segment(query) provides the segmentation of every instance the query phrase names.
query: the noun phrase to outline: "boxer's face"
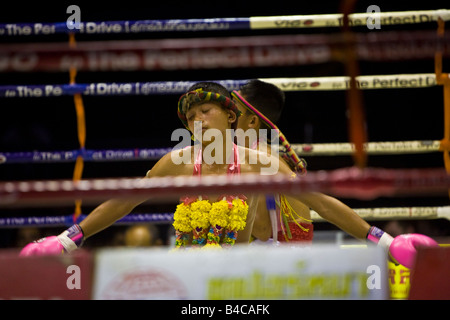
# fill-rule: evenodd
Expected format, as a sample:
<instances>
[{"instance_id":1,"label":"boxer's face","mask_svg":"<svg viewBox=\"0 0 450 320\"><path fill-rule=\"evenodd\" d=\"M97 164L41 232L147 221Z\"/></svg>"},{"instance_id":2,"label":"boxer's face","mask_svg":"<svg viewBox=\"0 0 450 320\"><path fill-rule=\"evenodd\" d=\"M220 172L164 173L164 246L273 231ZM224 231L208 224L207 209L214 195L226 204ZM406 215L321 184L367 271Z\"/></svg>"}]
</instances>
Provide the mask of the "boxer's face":
<instances>
[{"instance_id":1,"label":"boxer's face","mask_svg":"<svg viewBox=\"0 0 450 320\"><path fill-rule=\"evenodd\" d=\"M227 110L218 103L210 102L193 104L186 113L186 117L188 124L189 130L193 133L195 138L200 141L204 141L203 137L208 130L213 129L219 130L225 137L226 129L231 129L231 124L236 121L236 116L233 111Z\"/></svg>"}]
</instances>

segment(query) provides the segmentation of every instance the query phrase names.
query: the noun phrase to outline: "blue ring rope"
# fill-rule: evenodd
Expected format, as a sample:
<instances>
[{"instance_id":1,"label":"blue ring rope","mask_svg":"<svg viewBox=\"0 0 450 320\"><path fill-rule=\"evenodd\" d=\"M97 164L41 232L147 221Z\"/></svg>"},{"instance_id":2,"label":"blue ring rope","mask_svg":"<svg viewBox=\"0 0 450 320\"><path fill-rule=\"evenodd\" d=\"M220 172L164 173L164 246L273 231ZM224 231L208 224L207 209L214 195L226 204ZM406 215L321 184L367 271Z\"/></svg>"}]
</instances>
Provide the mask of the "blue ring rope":
<instances>
[{"instance_id":1,"label":"blue ring rope","mask_svg":"<svg viewBox=\"0 0 450 320\"><path fill-rule=\"evenodd\" d=\"M96 96L155 95L178 94L184 93L193 85L199 81L156 81L152 82L138 82L116 83L62 84L26 85L0 85L0 98L15 98L71 96L79 93L86 96ZM237 90L249 81L247 78L240 80L207 80L209 81L216 82L224 86L230 91Z\"/></svg>"},{"instance_id":2,"label":"blue ring rope","mask_svg":"<svg viewBox=\"0 0 450 320\"><path fill-rule=\"evenodd\" d=\"M0 218L0 228L9 228L33 226L40 227L60 227L58 226L64 227L73 225L73 215L65 215L61 216L38 216L16 217L10 217ZM132 213L115 222L115 224L120 225L139 223L173 223L173 213ZM87 217L87 215L80 215L76 222L78 223Z\"/></svg>"},{"instance_id":3,"label":"blue ring rope","mask_svg":"<svg viewBox=\"0 0 450 320\"><path fill-rule=\"evenodd\" d=\"M0 24L0 36L46 35L71 33L88 34L127 34L165 32L188 32L211 31L234 30L251 30L250 18L213 18L209 19L192 19L148 20L101 21L91 22L81 22L78 24L69 22L47 23L14 23ZM69 24L72 29L67 28Z\"/></svg>"},{"instance_id":4,"label":"blue ring rope","mask_svg":"<svg viewBox=\"0 0 450 320\"><path fill-rule=\"evenodd\" d=\"M81 155L84 161L95 162L120 161L149 160L158 160L163 156L173 150L172 148L155 148L151 149L145 148L135 148L133 149L120 149L98 150L89 150L83 149L60 151L42 151L20 152L0 152L0 164L25 163L46 163L69 162L75 162L78 156Z\"/></svg>"}]
</instances>

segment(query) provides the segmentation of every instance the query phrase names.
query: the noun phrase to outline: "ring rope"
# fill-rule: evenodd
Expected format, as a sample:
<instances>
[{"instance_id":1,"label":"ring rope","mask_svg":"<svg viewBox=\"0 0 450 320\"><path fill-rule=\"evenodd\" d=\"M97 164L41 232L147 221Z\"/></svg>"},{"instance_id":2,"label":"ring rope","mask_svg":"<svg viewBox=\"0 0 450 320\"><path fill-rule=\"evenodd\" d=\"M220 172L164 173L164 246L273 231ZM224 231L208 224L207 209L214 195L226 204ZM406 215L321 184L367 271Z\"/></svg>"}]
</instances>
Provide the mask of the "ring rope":
<instances>
[{"instance_id":1,"label":"ring rope","mask_svg":"<svg viewBox=\"0 0 450 320\"><path fill-rule=\"evenodd\" d=\"M32 85L0 85L0 98L31 98L64 96L69 95L71 96L78 93L87 96L110 96L145 95L181 94L198 81L152 81L154 82L94 83L54 84ZM369 75L356 77L356 85L361 90L421 88L433 87L437 86L436 77L435 73L424 73L420 74ZM349 82L350 78L345 76L337 76L335 77L303 77L281 78L259 78L261 80L275 85L284 91L332 91L345 90L349 89ZM229 91L237 90L250 79L236 80L211 80L226 87Z\"/></svg>"},{"instance_id":2,"label":"ring rope","mask_svg":"<svg viewBox=\"0 0 450 320\"><path fill-rule=\"evenodd\" d=\"M38 71L65 72L74 66L80 71L116 71L197 69L284 66L301 65L343 60L342 46L349 41L341 34L323 34L319 35L290 35L184 39L152 40L98 41L78 42L76 50L63 43L40 43L0 44L0 51L3 58L0 67L0 72L34 72ZM443 56L450 57L450 34L439 36L433 31L388 32L365 34L355 34L356 59L360 60L375 61L421 59L434 57L438 40L442 48Z\"/></svg>"},{"instance_id":3,"label":"ring rope","mask_svg":"<svg viewBox=\"0 0 450 320\"><path fill-rule=\"evenodd\" d=\"M61 215L59 216L38 216L16 217L8 217L0 218L0 228L21 227L31 226L42 227L49 227L70 226L74 224L73 215ZM132 213L116 221L115 224L151 223L164 223L173 222L173 213ZM79 222L85 219L87 215L81 214L75 222Z\"/></svg>"},{"instance_id":4,"label":"ring rope","mask_svg":"<svg viewBox=\"0 0 450 320\"><path fill-rule=\"evenodd\" d=\"M57 151L42 151L20 152L0 152L0 164L15 163L47 163L70 162L76 161L76 159L80 156L86 161L94 161L98 162L111 161L146 160L159 160L164 155L173 150L172 148L157 148L151 149L143 148L141 149L135 148L133 149L117 149L95 150L85 149L81 150L77 149L73 150Z\"/></svg>"},{"instance_id":5,"label":"ring rope","mask_svg":"<svg viewBox=\"0 0 450 320\"><path fill-rule=\"evenodd\" d=\"M367 221L382 220L389 220L430 219L445 219L450 220L450 206L442 206L440 207L401 207L361 208L357 208L353 209L360 217ZM8 228L34 226L39 227L49 227L70 226L74 223L72 215L67 215L53 216L4 217L0 218L0 228ZM132 213L115 222L116 225L139 223L169 223L173 222L173 213ZM316 212L311 209L311 218L316 222L327 222ZM81 214L76 222L84 220L88 215Z\"/></svg>"},{"instance_id":6,"label":"ring rope","mask_svg":"<svg viewBox=\"0 0 450 320\"><path fill-rule=\"evenodd\" d=\"M80 150L50 151L10 152L0 152L0 164L35 163L55 163L74 162L80 155L85 162L129 161L140 160L159 160L162 156L174 150L171 148L135 148L131 149L116 149L96 150L86 149ZM437 152L441 151L441 141L437 140L414 140L410 141L403 141L369 142L364 145L367 153L373 155L410 154L427 153ZM292 149L298 154L305 156L323 156L352 155L354 151L354 146L350 143L319 143L315 144L291 144ZM280 146L279 152L283 152L284 149Z\"/></svg>"},{"instance_id":7,"label":"ring rope","mask_svg":"<svg viewBox=\"0 0 450 320\"><path fill-rule=\"evenodd\" d=\"M410 154L426 153L435 152L439 152L441 147L441 142L438 140L430 141L432 140L414 140L410 141L399 141L371 142L365 143L365 149L368 154L373 155ZM303 156L325 156L348 155L352 155L354 152L354 146L350 143L319 143L317 144L292 144L293 149L299 154Z\"/></svg>"},{"instance_id":8,"label":"ring rope","mask_svg":"<svg viewBox=\"0 0 450 320\"><path fill-rule=\"evenodd\" d=\"M272 192L283 193L313 191L321 192L339 197L369 200L384 196L399 196L410 195L427 196L447 192L450 187L450 175L440 168L422 169L384 169L372 168L360 169L354 167L328 171L310 172L308 175L293 179L283 175L272 175L249 174L237 176L204 176L200 178L195 176L155 177L148 179L127 178L111 179L88 179L74 182L70 180L59 180L8 182L0 182L0 206L18 206L42 204L48 205L62 204L75 199L81 198L85 201L93 203L117 197L136 198L147 198L151 201L177 200L181 195L190 194L208 194L213 190L217 194L227 193L230 189L237 193L263 193Z\"/></svg>"},{"instance_id":9,"label":"ring rope","mask_svg":"<svg viewBox=\"0 0 450 320\"><path fill-rule=\"evenodd\" d=\"M368 221L389 219L396 220L421 219L445 219L450 220L450 206L442 206L440 207L399 207L363 208L359 208L353 209L361 218ZM326 220L321 217L317 212L311 210L311 218L316 222L325 222Z\"/></svg>"},{"instance_id":10,"label":"ring rope","mask_svg":"<svg viewBox=\"0 0 450 320\"><path fill-rule=\"evenodd\" d=\"M298 28L331 27L341 27L343 22L343 14L321 14L317 15L260 16L254 17L244 17L193 19L146 20L101 21L91 22L80 22L78 26L74 22L40 23L14 23L0 24L0 37L17 36L48 35L73 32L83 34L130 34L156 32L189 32L204 31L237 30L275 29ZM428 23L440 18L446 21L450 20L450 10L441 9L439 10L428 10L393 12L378 12L380 25L394 25ZM354 13L348 15L350 26L367 26L367 21L375 16L371 13Z\"/></svg>"}]
</instances>

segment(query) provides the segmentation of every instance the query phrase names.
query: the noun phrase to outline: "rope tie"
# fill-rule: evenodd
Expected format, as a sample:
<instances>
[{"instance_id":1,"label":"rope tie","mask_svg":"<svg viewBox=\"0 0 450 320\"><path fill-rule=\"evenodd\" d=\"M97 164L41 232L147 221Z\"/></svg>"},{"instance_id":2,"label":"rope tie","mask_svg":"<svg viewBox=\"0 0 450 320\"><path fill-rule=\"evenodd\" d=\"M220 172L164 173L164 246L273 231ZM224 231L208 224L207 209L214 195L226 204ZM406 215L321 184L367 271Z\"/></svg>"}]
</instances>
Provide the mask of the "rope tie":
<instances>
[{"instance_id":1,"label":"rope tie","mask_svg":"<svg viewBox=\"0 0 450 320\"><path fill-rule=\"evenodd\" d=\"M435 65L436 83L443 86L444 102L444 136L440 143L439 150L443 152L444 165L447 173L450 173L450 81L449 74L442 72L443 63L442 56L442 45L439 40L437 44L437 49L435 55ZM439 17L437 21L438 27L437 32L439 39L443 38L445 31L445 21ZM449 198L450 196L450 189L449 191Z\"/></svg>"},{"instance_id":2,"label":"rope tie","mask_svg":"<svg viewBox=\"0 0 450 320\"><path fill-rule=\"evenodd\" d=\"M356 78L359 74L359 70L357 60L357 56L355 46L355 36L349 25L349 15L354 9L356 0L346 0L342 2L343 22L342 32L345 40L344 52L345 54L343 58L345 63L346 72L350 78L350 85L349 89L346 93L348 116L349 125L348 126L350 140L353 144L355 149L353 155L356 166L360 168L366 167L367 163L367 154L363 145L367 142L367 137L362 95L357 86Z\"/></svg>"},{"instance_id":3,"label":"rope tie","mask_svg":"<svg viewBox=\"0 0 450 320\"><path fill-rule=\"evenodd\" d=\"M84 107L82 96L79 92L73 95L74 99L74 103L76 112L78 140L80 145L80 155L77 156L74 168L73 177L73 181L79 181L81 180L84 167L84 160L82 154L84 154L85 149L86 135L85 112ZM78 222L78 220L82 213L82 199L75 199L75 205L73 219L74 223ZM77 72L76 68L72 66L69 71L70 81L70 85L74 85ZM76 48L75 34L70 32L69 37L69 46L72 48Z\"/></svg>"}]
</instances>

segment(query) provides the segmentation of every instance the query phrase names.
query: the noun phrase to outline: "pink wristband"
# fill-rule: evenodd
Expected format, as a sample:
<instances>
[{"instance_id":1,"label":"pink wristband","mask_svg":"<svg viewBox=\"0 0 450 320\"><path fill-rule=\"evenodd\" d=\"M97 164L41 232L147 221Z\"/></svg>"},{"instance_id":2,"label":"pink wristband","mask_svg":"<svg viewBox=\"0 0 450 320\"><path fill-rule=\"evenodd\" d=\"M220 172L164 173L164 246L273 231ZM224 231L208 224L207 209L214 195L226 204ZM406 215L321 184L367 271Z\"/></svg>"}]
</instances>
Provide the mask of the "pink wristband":
<instances>
[{"instance_id":1,"label":"pink wristband","mask_svg":"<svg viewBox=\"0 0 450 320\"><path fill-rule=\"evenodd\" d=\"M372 226L369 230L367 237L368 240L373 242L389 251L389 249L391 244L393 240L392 236L380 229L374 226Z\"/></svg>"},{"instance_id":2,"label":"pink wristband","mask_svg":"<svg viewBox=\"0 0 450 320\"><path fill-rule=\"evenodd\" d=\"M66 249L66 250L71 251L75 249L80 247L83 243L84 241L84 237L83 232L81 228L78 224L74 224L69 228L62 233L59 237L59 239ZM65 241L66 237L70 239L73 243L72 245L70 241ZM73 247L73 244L76 245L76 247Z\"/></svg>"},{"instance_id":3,"label":"pink wristband","mask_svg":"<svg viewBox=\"0 0 450 320\"><path fill-rule=\"evenodd\" d=\"M367 237L367 239L377 244L378 244L381 238L385 232L382 230L374 226L372 226L369 230Z\"/></svg>"}]
</instances>

